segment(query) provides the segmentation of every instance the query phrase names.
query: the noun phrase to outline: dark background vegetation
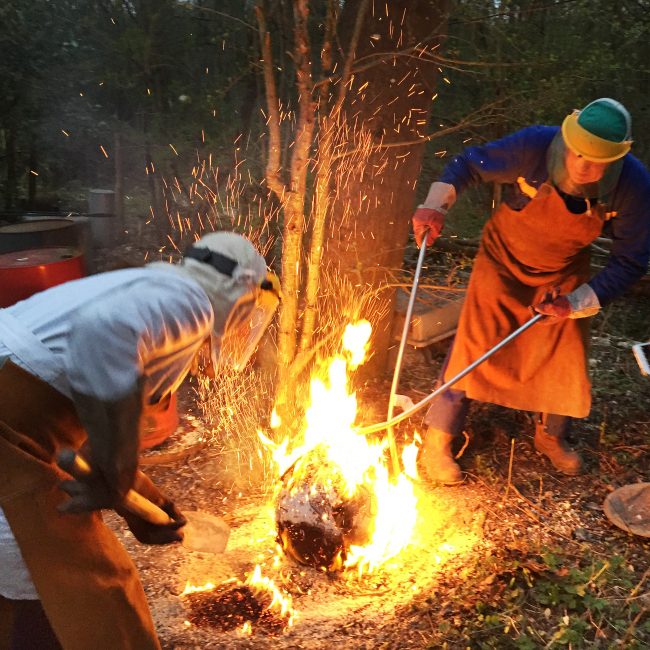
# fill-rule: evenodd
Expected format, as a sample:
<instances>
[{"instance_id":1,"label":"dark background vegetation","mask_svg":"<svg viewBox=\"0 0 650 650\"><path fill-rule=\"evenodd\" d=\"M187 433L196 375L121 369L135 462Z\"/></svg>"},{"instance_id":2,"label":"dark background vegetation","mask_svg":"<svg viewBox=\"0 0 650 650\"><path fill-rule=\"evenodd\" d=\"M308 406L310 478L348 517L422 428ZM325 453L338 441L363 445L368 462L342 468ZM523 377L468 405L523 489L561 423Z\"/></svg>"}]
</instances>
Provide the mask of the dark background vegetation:
<instances>
[{"instance_id":1,"label":"dark background vegetation","mask_svg":"<svg viewBox=\"0 0 650 650\"><path fill-rule=\"evenodd\" d=\"M0 7L0 203L7 214L48 209L85 211L88 187L114 188L116 163L123 174L126 213L147 218L150 206L157 212L165 211L164 180L175 178L190 184L193 165L210 157L224 179L244 157L254 182L262 179L265 159L264 95L257 30L251 0L197 0L190 2L167 0L6 0ZM602 95L621 100L633 114L636 156L646 160L648 115L649 3L643 0L612 3L605 0L527 0L520 2L488 0L459 1L449 4L448 36L439 52L448 63L440 68L446 81L432 80L432 91L438 95L433 104L430 132L461 124L462 128L449 137L431 138L418 191L421 196L444 163L464 142L482 142L531 123L558 123L568 111ZM287 0L268 0L264 3L275 51L280 97L285 107L295 106L292 62L292 3ZM472 193L451 218L450 228L462 234L476 233L477 203L490 201L486 193ZM311 2L311 25L315 44L322 36L325 2ZM418 12L426 10L426 3L416 3Z\"/></svg>"}]
</instances>

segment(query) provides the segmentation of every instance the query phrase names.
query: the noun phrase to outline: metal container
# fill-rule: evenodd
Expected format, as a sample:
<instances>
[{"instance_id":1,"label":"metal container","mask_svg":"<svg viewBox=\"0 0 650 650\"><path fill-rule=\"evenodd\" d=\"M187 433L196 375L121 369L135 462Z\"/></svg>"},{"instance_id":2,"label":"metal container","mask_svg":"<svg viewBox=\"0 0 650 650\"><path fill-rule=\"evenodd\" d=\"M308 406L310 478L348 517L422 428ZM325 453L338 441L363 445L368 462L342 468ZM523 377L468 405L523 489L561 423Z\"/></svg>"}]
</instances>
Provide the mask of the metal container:
<instances>
[{"instance_id":1,"label":"metal container","mask_svg":"<svg viewBox=\"0 0 650 650\"><path fill-rule=\"evenodd\" d=\"M117 226L115 216L115 194L113 190L95 189L90 189L88 193L88 214L90 222L90 230L92 237L92 242L95 247L109 247L113 245L117 242L118 238Z\"/></svg>"},{"instance_id":2,"label":"metal container","mask_svg":"<svg viewBox=\"0 0 650 650\"><path fill-rule=\"evenodd\" d=\"M70 233L70 243L65 242L61 245L67 245L79 248L83 254L86 273L91 275L95 270L93 255L92 235L90 227L90 218L85 215L81 215L74 213L68 213L63 220L72 222L74 226L74 233ZM22 222L40 222L52 220L54 218L48 216L36 213L28 213L22 217Z\"/></svg>"},{"instance_id":3,"label":"metal container","mask_svg":"<svg viewBox=\"0 0 650 650\"><path fill-rule=\"evenodd\" d=\"M140 449L143 450L158 446L174 433L179 424L176 393L172 393L167 399L163 399L157 404L144 406L141 420L140 433Z\"/></svg>"},{"instance_id":4,"label":"metal container","mask_svg":"<svg viewBox=\"0 0 650 650\"><path fill-rule=\"evenodd\" d=\"M73 220L66 218L44 218L30 217L29 220L11 224L0 227L0 253L29 250L38 248L59 247L75 248L81 245L81 238Z\"/></svg>"},{"instance_id":5,"label":"metal container","mask_svg":"<svg viewBox=\"0 0 650 650\"><path fill-rule=\"evenodd\" d=\"M0 308L7 307L40 291L65 282L85 276L83 255L76 249L57 247L26 250L0 254Z\"/></svg>"},{"instance_id":6,"label":"metal container","mask_svg":"<svg viewBox=\"0 0 650 650\"><path fill-rule=\"evenodd\" d=\"M88 192L88 213L91 215L115 215L115 194L113 190L97 189L90 189Z\"/></svg>"},{"instance_id":7,"label":"metal container","mask_svg":"<svg viewBox=\"0 0 650 650\"><path fill-rule=\"evenodd\" d=\"M407 340L407 344L418 348L425 347L455 334L464 299L464 292L449 292L441 290L429 290L422 288L414 306ZM405 292L399 289L396 296L395 316L393 328L393 338L399 340L404 321L408 296Z\"/></svg>"}]
</instances>

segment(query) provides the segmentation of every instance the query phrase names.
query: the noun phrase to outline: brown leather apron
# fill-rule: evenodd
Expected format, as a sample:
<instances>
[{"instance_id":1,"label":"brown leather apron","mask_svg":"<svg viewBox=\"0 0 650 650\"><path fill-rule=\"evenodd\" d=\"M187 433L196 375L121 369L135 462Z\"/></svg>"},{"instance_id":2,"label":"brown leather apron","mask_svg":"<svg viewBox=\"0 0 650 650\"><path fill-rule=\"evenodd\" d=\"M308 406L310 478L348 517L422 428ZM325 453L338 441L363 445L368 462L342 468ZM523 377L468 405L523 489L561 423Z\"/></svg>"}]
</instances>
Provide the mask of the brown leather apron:
<instances>
[{"instance_id":1,"label":"brown leather apron","mask_svg":"<svg viewBox=\"0 0 650 650\"><path fill-rule=\"evenodd\" d=\"M589 245L601 232L604 218L601 209L595 213L571 214L554 188L544 183L533 199L518 213L503 203L485 226L480 247L473 268L453 348L445 375L445 381L453 377L530 318L532 314L530 306L542 300L546 291L558 286L562 293L568 293L589 279ZM560 319L548 318L536 324L504 347L453 387L466 392L467 397L516 409L579 417L588 416L591 401L587 362L589 319Z\"/></svg>"},{"instance_id":2,"label":"brown leather apron","mask_svg":"<svg viewBox=\"0 0 650 650\"><path fill-rule=\"evenodd\" d=\"M56 508L67 496L57 487L66 476L53 464L57 453L63 447L79 448L86 436L71 402L47 384L7 361L0 372L0 503L21 551L49 620L65 650L101 650L110 648L146 650L160 648L143 590L134 565L123 547L102 521L99 513L63 516Z\"/></svg>"}]
</instances>

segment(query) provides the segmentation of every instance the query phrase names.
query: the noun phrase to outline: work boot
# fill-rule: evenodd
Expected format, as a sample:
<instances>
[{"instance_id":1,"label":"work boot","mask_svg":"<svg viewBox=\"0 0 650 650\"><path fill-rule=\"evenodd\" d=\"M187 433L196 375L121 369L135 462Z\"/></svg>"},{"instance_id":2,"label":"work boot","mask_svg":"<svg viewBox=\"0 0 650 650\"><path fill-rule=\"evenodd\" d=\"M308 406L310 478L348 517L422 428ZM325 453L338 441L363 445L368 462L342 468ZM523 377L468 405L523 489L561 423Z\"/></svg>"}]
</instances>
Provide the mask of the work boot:
<instances>
[{"instance_id":1,"label":"work boot","mask_svg":"<svg viewBox=\"0 0 650 650\"><path fill-rule=\"evenodd\" d=\"M580 455L569 446L566 440L564 431L550 433L547 426L542 422L537 420L534 441L534 446L537 451L547 457L556 469L566 475L573 476L581 473L583 464Z\"/></svg>"},{"instance_id":2,"label":"work boot","mask_svg":"<svg viewBox=\"0 0 650 650\"><path fill-rule=\"evenodd\" d=\"M452 434L428 427L420 453L420 460L421 466L430 481L447 485L454 485L463 481L463 473L453 457L452 444L454 438Z\"/></svg>"}]
</instances>

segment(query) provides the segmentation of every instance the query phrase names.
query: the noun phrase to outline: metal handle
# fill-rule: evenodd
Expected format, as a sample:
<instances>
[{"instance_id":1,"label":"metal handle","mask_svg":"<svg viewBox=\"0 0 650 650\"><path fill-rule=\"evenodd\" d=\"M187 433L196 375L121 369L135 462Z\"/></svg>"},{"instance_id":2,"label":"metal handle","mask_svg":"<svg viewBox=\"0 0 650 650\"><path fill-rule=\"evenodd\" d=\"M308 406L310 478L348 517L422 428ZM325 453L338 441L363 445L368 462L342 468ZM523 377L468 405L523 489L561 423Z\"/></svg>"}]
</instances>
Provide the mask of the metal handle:
<instances>
[{"instance_id":1,"label":"metal handle","mask_svg":"<svg viewBox=\"0 0 650 650\"><path fill-rule=\"evenodd\" d=\"M504 346L537 322L545 317L543 314L537 314L531 318L471 364L461 371L451 379L442 385L429 395L409 409L388 421L371 425L357 429L358 433L365 435L377 432L387 428L392 427L410 417L425 406L441 393L448 389L486 360Z\"/></svg>"},{"instance_id":2,"label":"metal handle","mask_svg":"<svg viewBox=\"0 0 650 650\"><path fill-rule=\"evenodd\" d=\"M411 323L411 319L422 268L427 246L427 242L430 231L428 228L424 233L415 271L413 282L405 315L405 319L396 361L390 393L387 417L387 423L391 423L393 419L393 415L396 397L401 371L404 351ZM400 471L398 454L392 424L387 424L387 430L391 462L394 477L398 475Z\"/></svg>"},{"instance_id":3,"label":"metal handle","mask_svg":"<svg viewBox=\"0 0 650 650\"><path fill-rule=\"evenodd\" d=\"M133 489L130 489L125 496L123 502L123 507L131 513L152 524L157 525L165 525L173 523L173 519L163 510L148 499ZM91 475L92 469L86 460L70 449L60 453L60 464L64 470L76 479L82 481Z\"/></svg>"}]
</instances>

